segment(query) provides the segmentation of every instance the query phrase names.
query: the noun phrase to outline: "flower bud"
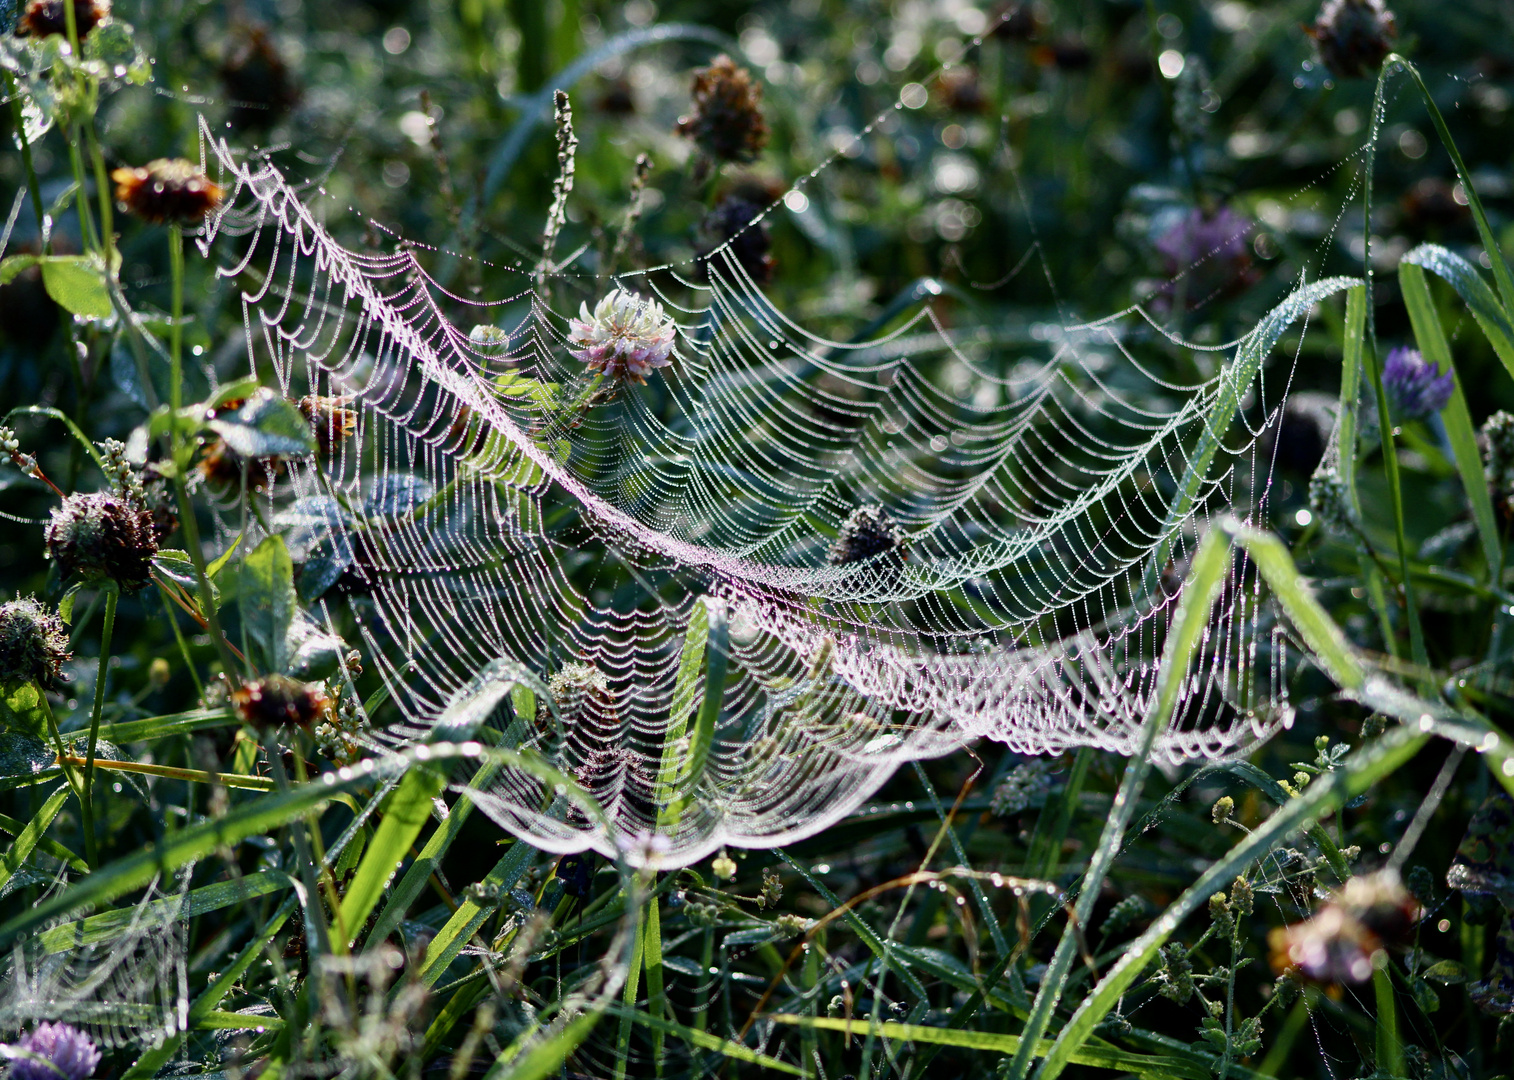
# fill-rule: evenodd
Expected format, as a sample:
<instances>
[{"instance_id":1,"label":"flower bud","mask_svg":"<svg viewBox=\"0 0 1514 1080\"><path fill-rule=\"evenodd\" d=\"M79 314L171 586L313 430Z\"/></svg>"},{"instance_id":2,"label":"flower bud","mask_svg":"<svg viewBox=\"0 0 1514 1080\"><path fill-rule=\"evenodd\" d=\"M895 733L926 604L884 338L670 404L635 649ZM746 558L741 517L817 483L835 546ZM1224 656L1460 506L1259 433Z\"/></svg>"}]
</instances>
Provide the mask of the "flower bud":
<instances>
[{"instance_id":1,"label":"flower bud","mask_svg":"<svg viewBox=\"0 0 1514 1080\"><path fill-rule=\"evenodd\" d=\"M71 658L68 634L60 616L44 608L34 597L18 598L0 605L0 681L20 680L36 682L46 689L56 688L62 683L61 665Z\"/></svg>"}]
</instances>

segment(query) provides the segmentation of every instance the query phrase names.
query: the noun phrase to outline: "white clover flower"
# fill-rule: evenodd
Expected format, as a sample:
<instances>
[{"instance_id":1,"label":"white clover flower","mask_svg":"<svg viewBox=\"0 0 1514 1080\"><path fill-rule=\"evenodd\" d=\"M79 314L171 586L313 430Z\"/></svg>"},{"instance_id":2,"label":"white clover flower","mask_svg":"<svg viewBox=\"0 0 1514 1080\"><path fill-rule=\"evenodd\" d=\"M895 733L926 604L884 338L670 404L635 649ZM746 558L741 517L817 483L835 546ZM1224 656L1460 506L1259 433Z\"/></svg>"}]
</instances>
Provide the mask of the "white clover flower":
<instances>
[{"instance_id":1,"label":"white clover flower","mask_svg":"<svg viewBox=\"0 0 1514 1080\"><path fill-rule=\"evenodd\" d=\"M580 318L570 319L570 354L608 377L644 384L650 371L670 365L674 347L675 325L671 317L666 316L660 303L629 290L616 288L601 299L591 314L586 302L581 305Z\"/></svg>"}]
</instances>

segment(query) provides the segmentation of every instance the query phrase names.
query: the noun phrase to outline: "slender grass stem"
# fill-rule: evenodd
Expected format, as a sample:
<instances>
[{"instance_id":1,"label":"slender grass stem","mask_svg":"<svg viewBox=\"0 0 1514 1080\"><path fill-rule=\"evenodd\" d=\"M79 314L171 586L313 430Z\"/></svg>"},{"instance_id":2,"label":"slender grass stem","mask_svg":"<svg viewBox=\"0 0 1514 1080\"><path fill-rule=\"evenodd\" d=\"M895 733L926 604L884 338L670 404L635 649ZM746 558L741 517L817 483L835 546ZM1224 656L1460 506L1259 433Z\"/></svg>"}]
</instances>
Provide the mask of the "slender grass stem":
<instances>
[{"instance_id":1,"label":"slender grass stem","mask_svg":"<svg viewBox=\"0 0 1514 1080\"><path fill-rule=\"evenodd\" d=\"M262 777L171 766L163 766L136 762L101 759L93 762L93 768L111 771L132 773L242 789L266 792L275 790L276 786L271 780ZM58 762L60 766L76 768L87 764L86 759L73 755L59 755Z\"/></svg>"},{"instance_id":2,"label":"slender grass stem","mask_svg":"<svg viewBox=\"0 0 1514 1080\"><path fill-rule=\"evenodd\" d=\"M85 858L93 870L100 866L92 798L92 787L101 718L111 655L111 645L119 592L115 586L111 586L105 593L105 606L99 658L82 784L81 812L84 835Z\"/></svg>"}]
</instances>

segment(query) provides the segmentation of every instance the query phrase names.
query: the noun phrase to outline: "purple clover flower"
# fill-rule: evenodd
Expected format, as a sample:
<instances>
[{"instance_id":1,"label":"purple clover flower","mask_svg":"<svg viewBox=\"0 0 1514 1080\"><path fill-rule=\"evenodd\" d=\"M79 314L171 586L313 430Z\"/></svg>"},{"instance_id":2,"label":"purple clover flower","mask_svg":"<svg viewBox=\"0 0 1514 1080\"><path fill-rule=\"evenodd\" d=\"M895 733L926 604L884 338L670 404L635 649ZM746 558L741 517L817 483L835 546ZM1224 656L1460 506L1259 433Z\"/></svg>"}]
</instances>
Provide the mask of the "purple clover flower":
<instances>
[{"instance_id":1,"label":"purple clover flower","mask_svg":"<svg viewBox=\"0 0 1514 1080\"><path fill-rule=\"evenodd\" d=\"M43 1022L17 1042L5 1048L5 1055L12 1060L10 1080L85 1080L93 1074L101 1059L100 1051L86 1034L66 1023Z\"/></svg>"},{"instance_id":2,"label":"purple clover flower","mask_svg":"<svg viewBox=\"0 0 1514 1080\"><path fill-rule=\"evenodd\" d=\"M1153 246L1162 259L1165 271L1171 279L1161 290L1169 295L1182 291L1187 308L1197 308L1212 300L1230 296L1242 291L1256 280L1249 245L1256 224L1228 207L1221 207L1209 214L1199 208L1190 208L1155 237Z\"/></svg>"},{"instance_id":3,"label":"purple clover flower","mask_svg":"<svg viewBox=\"0 0 1514 1080\"><path fill-rule=\"evenodd\" d=\"M1424 419L1442 410L1449 402L1454 386L1454 374L1450 371L1440 373L1436 364L1426 361L1418 350L1406 347L1398 347L1389 352L1382 371L1382 380L1392 416L1400 422Z\"/></svg>"}]
</instances>

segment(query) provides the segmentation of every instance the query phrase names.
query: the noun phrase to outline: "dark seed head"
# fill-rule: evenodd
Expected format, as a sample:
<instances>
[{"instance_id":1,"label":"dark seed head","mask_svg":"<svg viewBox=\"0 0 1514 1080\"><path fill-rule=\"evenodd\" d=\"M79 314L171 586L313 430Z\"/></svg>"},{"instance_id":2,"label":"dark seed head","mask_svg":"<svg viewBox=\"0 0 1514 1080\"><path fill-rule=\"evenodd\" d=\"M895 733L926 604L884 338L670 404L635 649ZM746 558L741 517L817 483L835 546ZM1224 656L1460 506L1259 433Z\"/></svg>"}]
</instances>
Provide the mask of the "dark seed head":
<instances>
[{"instance_id":1,"label":"dark seed head","mask_svg":"<svg viewBox=\"0 0 1514 1080\"><path fill-rule=\"evenodd\" d=\"M260 26L242 26L231 31L232 41L220 66L220 77L230 106L229 121L237 130L266 129L274 125L298 102L299 94L286 63L266 30Z\"/></svg>"},{"instance_id":2,"label":"dark seed head","mask_svg":"<svg viewBox=\"0 0 1514 1080\"><path fill-rule=\"evenodd\" d=\"M19 598L0 605L0 680L35 681L46 689L57 688L62 682L61 665L71 657L68 632L60 617L31 597Z\"/></svg>"},{"instance_id":3,"label":"dark seed head","mask_svg":"<svg viewBox=\"0 0 1514 1080\"><path fill-rule=\"evenodd\" d=\"M901 558L906 557L907 545L904 535L884 508L876 505L859 507L852 512L843 524L829 554L828 561L833 567L868 561L885 554L894 553Z\"/></svg>"},{"instance_id":4,"label":"dark seed head","mask_svg":"<svg viewBox=\"0 0 1514 1080\"><path fill-rule=\"evenodd\" d=\"M70 495L59 508L54 509L45 531L47 555L56 561L65 579L78 575L85 581L113 580L124 592L135 591L148 583L152 558L158 550L158 536L151 513L136 500L113 492Z\"/></svg>"},{"instance_id":5,"label":"dark seed head","mask_svg":"<svg viewBox=\"0 0 1514 1080\"><path fill-rule=\"evenodd\" d=\"M310 729L329 715L333 703L319 685L305 683L280 675L271 675L263 679L247 683L232 692L231 699L241 718L251 726L262 731L284 726L297 726Z\"/></svg>"},{"instance_id":6,"label":"dark seed head","mask_svg":"<svg viewBox=\"0 0 1514 1080\"><path fill-rule=\"evenodd\" d=\"M110 176L116 184L116 199L126 210L150 222L192 224L200 222L220 205L223 193L221 187L210 180L195 165L184 159L157 159L144 166L133 168L117 168Z\"/></svg>"},{"instance_id":7,"label":"dark seed head","mask_svg":"<svg viewBox=\"0 0 1514 1080\"><path fill-rule=\"evenodd\" d=\"M716 249L726 244L726 256L735 262L760 286L771 282L774 262L769 252L771 243L765 222L756 221L764 207L739 196L729 196L721 201L707 216L700 228L705 238L696 255L696 278L701 281L709 281L709 262Z\"/></svg>"},{"instance_id":8,"label":"dark seed head","mask_svg":"<svg viewBox=\"0 0 1514 1080\"><path fill-rule=\"evenodd\" d=\"M761 109L762 87L752 79L750 72L736 64L729 56L723 54L716 57L708 67L696 70L691 91L694 111L678 120L677 133L693 139L705 154L718 161L750 162L755 159L768 142L769 130Z\"/></svg>"},{"instance_id":9,"label":"dark seed head","mask_svg":"<svg viewBox=\"0 0 1514 1080\"><path fill-rule=\"evenodd\" d=\"M30 0L17 25L15 32L17 36L40 38L67 34L66 0ZM110 0L72 0L75 17L76 33L81 40L110 14Z\"/></svg>"},{"instance_id":10,"label":"dark seed head","mask_svg":"<svg viewBox=\"0 0 1514 1080\"><path fill-rule=\"evenodd\" d=\"M1390 51L1397 34L1394 14L1379 0L1325 0L1315 24L1305 29L1315 41L1321 62L1338 78L1357 78L1374 74Z\"/></svg>"}]
</instances>

